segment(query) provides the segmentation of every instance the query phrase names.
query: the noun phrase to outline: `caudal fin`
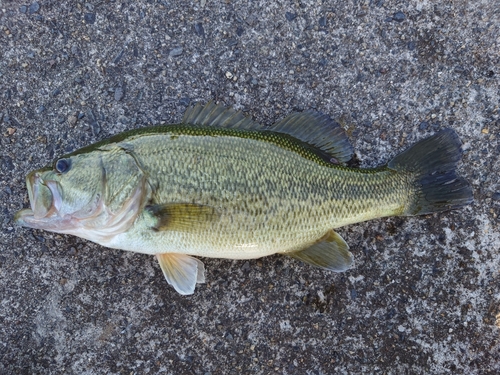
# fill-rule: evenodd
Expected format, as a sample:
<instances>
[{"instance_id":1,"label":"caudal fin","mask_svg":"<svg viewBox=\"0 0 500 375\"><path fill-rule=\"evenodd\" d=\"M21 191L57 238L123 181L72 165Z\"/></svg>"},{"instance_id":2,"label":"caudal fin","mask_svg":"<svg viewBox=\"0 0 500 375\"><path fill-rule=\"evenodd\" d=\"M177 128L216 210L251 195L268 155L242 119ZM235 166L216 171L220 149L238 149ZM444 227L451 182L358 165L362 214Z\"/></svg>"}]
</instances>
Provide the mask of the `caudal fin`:
<instances>
[{"instance_id":1,"label":"caudal fin","mask_svg":"<svg viewBox=\"0 0 500 375\"><path fill-rule=\"evenodd\" d=\"M466 180L456 175L456 167L462 155L461 142L455 131L451 129L445 129L432 136L417 143L396 157L387 164L389 168L403 172L410 172L414 177L415 199L405 210L405 215L418 215L458 208L473 202L472 189Z\"/></svg>"}]
</instances>

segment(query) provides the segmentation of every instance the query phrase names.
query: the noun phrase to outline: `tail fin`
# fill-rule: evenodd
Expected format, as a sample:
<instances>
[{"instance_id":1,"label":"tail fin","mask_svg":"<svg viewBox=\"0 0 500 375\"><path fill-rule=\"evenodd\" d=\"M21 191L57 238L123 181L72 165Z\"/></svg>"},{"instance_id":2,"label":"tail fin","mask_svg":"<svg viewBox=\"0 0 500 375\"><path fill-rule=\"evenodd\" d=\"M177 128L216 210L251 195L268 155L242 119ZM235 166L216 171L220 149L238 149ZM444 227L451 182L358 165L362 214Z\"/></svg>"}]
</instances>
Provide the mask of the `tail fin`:
<instances>
[{"instance_id":1,"label":"tail fin","mask_svg":"<svg viewBox=\"0 0 500 375\"><path fill-rule=\"evenodd\" d=\"M387 164L389 168L399 171L412 173L415 178L414 184L415 188L415 200L405 210L405 215L418 215L458 208L473 202L472 189L466 180L456 175L456 166L462 155L461 142L455 131L451 129L445 129L432 136L417 143L396 157Z\"/></svg>"}]
</instances>

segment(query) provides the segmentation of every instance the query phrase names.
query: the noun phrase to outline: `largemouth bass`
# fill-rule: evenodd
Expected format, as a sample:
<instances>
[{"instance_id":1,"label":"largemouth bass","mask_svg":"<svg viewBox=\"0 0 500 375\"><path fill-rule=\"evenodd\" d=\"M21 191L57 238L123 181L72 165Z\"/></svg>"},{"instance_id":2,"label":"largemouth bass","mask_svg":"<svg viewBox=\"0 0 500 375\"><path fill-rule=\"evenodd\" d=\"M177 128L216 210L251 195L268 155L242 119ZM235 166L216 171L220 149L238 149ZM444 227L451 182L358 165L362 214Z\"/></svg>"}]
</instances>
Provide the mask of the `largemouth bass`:
<instances>
[{"instance_id":1,"label":"largemouth bass","mask_svg":"<svg viewBox=\"0 0 500 375\"><path fill-rule=\"evenodd\" d=\"M467 181L455 174L456 166L461 157L461 141L453 130L447 129L419 142L383 166L373 169L349 168L346 163L353 157L353 150L343 129L326 115L311 111L292 114L267 129L232 109L210 103L204 106L197 105L187 110L181 123L131 130L56 159L52 165L29 173L26 179L31 208L16 212L15 221L22 226L82 237L107 247L155 255L168 282L181 294L192 294L197 283L205 281L203 262L193 256L239 259L257 258L277 253L288 255L315 266L339 272L349 269L354 261L348 245L333 229L343 226L376 218L398 215L418 215L461 207L472 201L472 191Z\"/></svg>"}]
</instances>

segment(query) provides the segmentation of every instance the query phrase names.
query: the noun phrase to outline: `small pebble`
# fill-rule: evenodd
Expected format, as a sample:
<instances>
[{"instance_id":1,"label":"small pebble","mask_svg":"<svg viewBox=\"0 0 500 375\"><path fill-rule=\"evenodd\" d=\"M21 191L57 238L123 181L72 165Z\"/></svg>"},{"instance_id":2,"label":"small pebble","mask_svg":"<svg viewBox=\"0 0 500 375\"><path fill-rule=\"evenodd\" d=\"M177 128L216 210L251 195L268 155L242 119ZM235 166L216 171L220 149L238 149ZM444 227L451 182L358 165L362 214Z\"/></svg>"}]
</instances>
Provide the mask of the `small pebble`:
<instances>
[{"instance_id":1,"label":"small pebble","mask_svg":"<svg viewBox=\"0 0 500 375\"><path fill-rule=\"evenodd\" d=\"M91 125L92 132L94 136L96 136L101 132L101 128L98 122L97 121L93 121L90 125Z\"/></svg>"},{"instance_id":2,"label":"small pebble","mask_svg":"<svg viewBox=\"0 0 500 375\"><path fill-rule=\"evenodd\" d=\"M286 11L285 16L288 21L292 21L298 16L295 13L287 12Z\"/></svg>"},{"instance_id":3,"label":"small pebble","mask_svg":"<svg viewBox=\"0 0 500 375\"><path fill-rule=\"evenodd\" d=\"M29 13L29 14L33 14L39 11L40 7L39 3L35 2L31 4L28 9Z\"/></svg>"},{"instance_id":4,"label":"small pebble","mask_svg":"<svg viewBox=\"0 0 500 375\"><path fill-rule=\"evenodd\" d=\"M114 92L114 97L115 101L119 101L123 98L124 94L124 90L120 87L117 87Z\"/></svg>"},{"instance_id":5,"label":"small pebble","mask_svg":"<svg viewBox=\"0 0 500 375\"><path fill-rule=\"evenodd\" d=\"M130 122L128 117L122 115L118 117L118 122L122 124L126 125Z\"/></svg>"},{"instance_id":6,"label":"small pebble","mask_svg":"<svg viewBox=\"0 0 500 375\"><path fill-rule=\"evenodd\" d=\"M429 123L425 121L421 122L419 126L419 130L427 130L429 126Z\"/></svg>"},{"instance_id":7,"label":"small pebble","mask_svg":"<svg viewBox=\"0 0 500 375\"><path fill-rule=\"evenodd\" d=\"M500 192L495 192L492 196L492 200L499 201L500 201Z\"/></svg>"},{"instance_id":8,"label":"small pebble","mask_svg":"<svg viewBox=\"0 0 500 375\"><path fill-rule=\"evenodd\" d=\"M67 120L69 125L71 126L75 126L77 122L78 119L77 118L75 115L70 115Z\"/></svg>"},{"instance_id":9,"label":"small pebble","mask_svg":"<svg viewBox=\"0 0 500 375\"><path fill-rule=\"evenodd\" d=\"M400 11L395 13L394 14L392 18L392 19L397 22L403 22L406 18L405 14L402 12Z\"/></svg>"},{"instance_id":10,"label":"small pebble","mask_svg":"<svg viewBox=\"0 0 500 375\"><path fill-rule=\"evenodd\" d=\"M407 45L409 50L411 51L415 50L416 46L416 43L413 41L409 41Z\"/></svg>"},{"instance_id":11,"label":"small pebble","mask_svg":"<svg viewBox=\"0 0 500 375\"><path fill-rule=\"evenodd\" d=\"M203 26L204 25L200 22L199 22L194 25L194 29L196 34L202 37L205 37L205 32Z\"/></svg>"},{"instance_id":12,"label":"small pebble","mask_svg":"<svg viewBox=\"0 0 500 375\"><path fill-rule=\"evenodd\" d=\"M3 155L1 159L0 159L2 162L2 168L5 170L9 171L14 170L14 165L12 160L13 159L6 155ZM9 190L10 192L10 187ZM7 191L6 189L5 191Z\"/></svg>"},{"instance_id":13,"label":"small pebble","mask_svg":"<svg viewBox=\"0 0 500 375\"><path fill-rule=\"evenodd\" d=\"M374 125L373 124L370 120L363 120L361 124L366 127L369 128L370 128Z\"/></svg>"},{"instance_id":14,"label":"small pebble","mask_svg":"<svg viewBox=\"0 0 500 375\"><path fill-rule=\"evenodd\" d=\"M177 47L173 49L172 49L169 54L170 57L175 57L180 56L183 52L183 48L181 47Z\"/></svg>"},{"instance_id":15,"label":"small pebble","mask_svg":"<svg viewBox=\"0 0 500 375\"><path fill-rule=\"evenodd\" d=\"M24 5L20 7L19 10L21 13L25 14L27 11L28 10L27 6Z\"/></svg>"},{"instance_id":16,"label":"small pebble","mask_svg":"<svg viewBox=\"0 0 500 375\"><path fill-rule=\"evenodd\" d=\"M58 96L61 92L61 90L60 89L56 89L52 91L52 95L53 97Z\"/></svg>"},{"instance_id":17,"label":"small pebble","mask_svg":"<svg viewBox=\"0 0 500 375\"><path fill-rule=\"evenodd\" d=\"M233 78L233 74L230 72L228 70L225 74L225 75L227 79L231 79Z\"/></svg>"},{"instance_id":18,"label":"small pebble","mask_svg":"<svg viewBox=\"0 0 500 375\"><path fill-rule=\"evenodd\" d=\"M95 13L85 13L84 18L85 23L90 24L94 24L96 19Z\"/></svg>"},{"instance_id":19,"label":"small pebble","mask_svg":"<svg viewBox=\"0 0 500 375\"><path fill-rule=\"evenodd\" d=\"M325 16L321 16L323 17L320 17L318 23L319 21L319 26L322 27L326 27L327 23L327 18Z\"/></svg>"},{"instance_id":20,"label":"small pebble","mask_svg":"<svg viewBox=\"0 0 500 375\"><path fill-rule=\"evenodd\" d=\"M113 64L117 64L122 58L124 54L124 50L122 49L118 55L114 58L112 62Z\"/></svg>"},{"instance_id":21,"label":"small pebble","mask_svg":"<svg viewBox=\"0 0 500 375\"><path fill-rule=\"evenodd\" d=\"M42 105L41 105L37 108L36 112L37 110L37 113L41 113L45 111L47 109Z\"/></svg>"},{"instance_id":22,"label":"small pebble","mask_svg":"<svg viewBox=\"0 0 500 375\"><path fill-rule=\"evenodd\" d=\"M254 26L258 23L258 19L256 15L255 14L251 14L246 20L245 18L245 21L248 25L253 27Z\"/></svg>"},{"instance_id":23,"label":"small pebble","mask_svg":"<svg viewBox=\"0 0 500 375\"><path fill-rule=\"evenodd\" d=\"M179 100L179 104L188 107L191 101L192 100L188 97L183 97L185 98L180 98Z\"/></svg>"}]
</instances>

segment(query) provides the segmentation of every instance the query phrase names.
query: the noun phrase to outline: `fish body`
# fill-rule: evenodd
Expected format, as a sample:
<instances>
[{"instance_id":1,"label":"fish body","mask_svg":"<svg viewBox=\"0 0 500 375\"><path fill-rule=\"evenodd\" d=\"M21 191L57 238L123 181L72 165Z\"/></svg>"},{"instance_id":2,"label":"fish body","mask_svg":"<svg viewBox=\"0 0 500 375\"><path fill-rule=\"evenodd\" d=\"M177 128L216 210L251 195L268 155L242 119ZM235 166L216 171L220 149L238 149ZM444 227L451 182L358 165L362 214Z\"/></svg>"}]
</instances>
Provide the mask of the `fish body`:
<instances>
[{"instance_id":1,"label":"fish body","mask_svg":"<svg viewBox=\"0 0 500 375\"><path fill-rule=\"evenodd\" d=\"M156 255L167 280L181 294L192 294L197 282L204 282L204 265L195 256L240 259L257 258L277 253L286 254L322 268L343 272L352 265L352 256L346 243L333 229L349 224L386 216L422 214L459 207L473 200L468 182L455 175L455 167L460 157L460 142L453 130L445 130L402 153L386 165L375 169L350 168L345 164L352 156L352 148L340 126L325 115L315 112L293 113L270 128L265 128L231 109L209 103L205 106L198 105L188 110L181 123L129 131L57 159L53 166L32 172L26 177L31 209L18 211L15 219L19 225L79 236L111 248Z\"/></svg>"},{"instance_id":2,"label":"fish body","mask_svg":"<svg viewBox=\"0 0 500 375\"><path fill-rule=\"evenodd\" d=\"M235 136L229 130L218 136L193 134L207 130L188 126L180 126L167 133L142 135L125 141L141 164L148 166L148 204L153 206L165 204L186 206L186 220L195 220L179 230L170 230L167 222L166 230L152 231L147 229L157 226L157 219L151 210L143 210L130 229L101 241L104 246L151 254L166 253L178 253L208 257L239 259L256 258L276 253L294 252L322 237L329 229L377 217L401 214L408 200L405 176L389 170L363 173L333 164L321 164L271 142ZM157 149L168 142L172 146L164 149L159 157ZM386 188L387 194L376 196L372 192ZM207 220L198 220L198 216L210 215ZM180 131L182 135L177 135L172 131ZM206 213L204 208L214 208Z\"/></svg>"}]
</instances>

